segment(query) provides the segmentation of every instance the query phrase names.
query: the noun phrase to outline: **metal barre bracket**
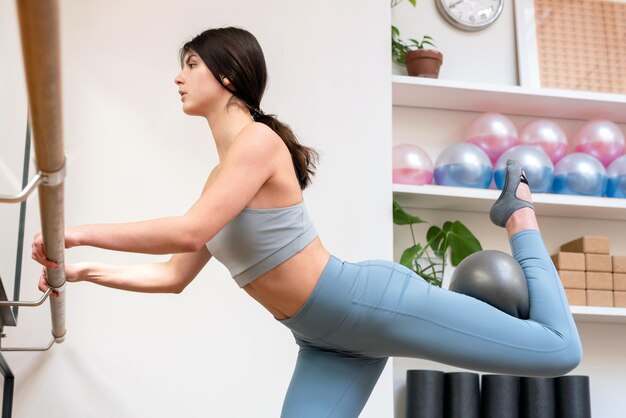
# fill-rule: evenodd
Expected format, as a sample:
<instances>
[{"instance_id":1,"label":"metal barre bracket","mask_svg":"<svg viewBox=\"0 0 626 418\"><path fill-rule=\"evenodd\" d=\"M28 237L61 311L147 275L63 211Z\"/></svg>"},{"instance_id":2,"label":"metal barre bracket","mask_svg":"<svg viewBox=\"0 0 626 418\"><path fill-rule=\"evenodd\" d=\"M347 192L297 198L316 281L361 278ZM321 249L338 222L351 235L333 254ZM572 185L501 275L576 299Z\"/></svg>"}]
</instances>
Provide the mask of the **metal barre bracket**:
<instances>
[{"instance_id":1,"label":"metal barre bracket","mask_svg":"<svg viewBox=\"0 0 626 418\"><path fill-rule=\"evenodd\" d=\"M0 347L0 351L5 352L26 352L45 351L49 350L55 342L60 343L64 341L65 336L59 337L58 338L53 336L51 340L47 346L39 347Z\"/></svg>"},{"instance_id":2,"label":"metal barre bracket","mask_svg":"<svg viewBox=\"0 0 626 418\"><path fill-rule=\"evenodd\" d=\"M38 301L0 301L0 307L5 306L16 306L33 307L40 306L48 297L53 290L54 289L48 288L46 291Z\"/></svg>"},{"instance_id":3,"label":"metal barre bracket","mask_svg":"<svg viewBox=\"0 0 626 418\"><path fill-rule=\"evenodd\" d=\"M37 187L41 184L45 186L52 187L60 185L64 180L66 176L66 167L67 155L64 160L63 165L60 169L55 172L48 172L38 171L37 173L25 188L21 192L14 196L0 195L0 203L18 203L26 200L35 189Z\"/></svg>"},{"instance_id":4,"label":"metal barre bracket","mask_svg":"<svg viewBox=\"0 0 626 418\"><path fill-rule=\"evenodd\" d=\"M14 196L10 196L0 195L0 203L18 203L26 200L29 196L39 184L43 182L42 175L38 173L20 193Z\"/></svg>"},{"instance_id":5,"label":"metal barre bracket","mask_svg":"<svg viewBox=\"0 0 626 418\"><path fill-rule=\"evenodd\" d=\"M65 158L63 164L61 168L55 172L47 172L39 171L39 173L42 177L43 181L43 185L50 187L58 186L58 185L62 184L66 176L66 164L67 158Z\"/></svg>"}]
</instances>

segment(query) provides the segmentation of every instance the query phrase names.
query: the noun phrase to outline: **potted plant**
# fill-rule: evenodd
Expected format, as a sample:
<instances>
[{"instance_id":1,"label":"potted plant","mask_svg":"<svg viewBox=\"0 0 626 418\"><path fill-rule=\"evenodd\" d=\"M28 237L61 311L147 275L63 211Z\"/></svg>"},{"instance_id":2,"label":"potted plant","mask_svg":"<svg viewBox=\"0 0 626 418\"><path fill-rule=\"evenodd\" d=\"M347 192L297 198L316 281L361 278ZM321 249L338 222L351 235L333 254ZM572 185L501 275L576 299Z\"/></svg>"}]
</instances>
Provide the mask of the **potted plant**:
<instances>
[{"instance_id":1,"label":"potted plant","mask_svg":"<svg viewBox=\"0 0 626 418\"><path fill-rule=\"evenodd\" d=\"M412 225L427 222L418 217L411 215L404 211L398 203L393 201L393 222L397 225L410 225L414 245L403 251L399 263L414 271L420 276L432 284L441 287L445 270L447 255L450 254L450 261L453 266L457 266L465 258L475 252L482 250L481 244L471 231L459 221L446 221L442 227L433 225L427 231L425 244L417 243L415 237Z\"/></svg>"},{"instance_id":2,"label":"potted plant","mask_svg":"<svg viewBox=\"0 0 626 418\"><path fill-rule=\"evenodd\" d=\"M400 31L396 26L392 25L391 29L392 47L392 54L393 60L396 64L406 66L407 72L410 76L420 76L424 77L437 78L443 59L443 54L435 49L426 49L426 44L436 48L433 38L425 34L420 41L412 38L408 44L400 38ZM391 0L391 7L393 8L403 0ZM415 8L417 0L408 0Z\"/></svg>"}]
</instances>

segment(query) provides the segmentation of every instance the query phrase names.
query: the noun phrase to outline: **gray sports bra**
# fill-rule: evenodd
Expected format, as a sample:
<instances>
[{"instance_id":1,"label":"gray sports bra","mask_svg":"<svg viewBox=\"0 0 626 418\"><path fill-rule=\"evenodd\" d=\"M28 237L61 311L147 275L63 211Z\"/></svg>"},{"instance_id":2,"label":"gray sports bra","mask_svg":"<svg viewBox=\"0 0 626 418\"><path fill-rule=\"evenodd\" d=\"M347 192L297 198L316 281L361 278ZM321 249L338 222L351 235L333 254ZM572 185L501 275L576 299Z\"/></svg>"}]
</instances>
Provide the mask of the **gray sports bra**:
<instances>
[{"instance_id":1,"label":"gray sports bra","mask_svg":"<svg viewBox=\"0 0 626 418\"><path fill-rule=\"evenodd\" d=\"M245 208L215 236L206 245L212 255L227 267L239 287L243 287L263 274L277 266L299 252L318 235L307 212L303 202L295 205L282 208L255 209Z\"/></svg>"}]
</instances>

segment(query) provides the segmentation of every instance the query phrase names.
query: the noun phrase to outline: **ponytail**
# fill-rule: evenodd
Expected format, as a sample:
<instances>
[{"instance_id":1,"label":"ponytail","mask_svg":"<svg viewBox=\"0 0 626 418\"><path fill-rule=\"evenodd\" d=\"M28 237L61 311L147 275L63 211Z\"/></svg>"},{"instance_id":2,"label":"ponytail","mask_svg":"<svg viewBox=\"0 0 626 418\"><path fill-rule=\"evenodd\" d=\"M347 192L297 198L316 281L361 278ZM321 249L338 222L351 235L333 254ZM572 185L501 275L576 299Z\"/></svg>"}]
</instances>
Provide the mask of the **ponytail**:
<instances>
[{"instance_id":1,"label":"ponytail","mask_svg":"<svg viewBox=\"0 0 626 418\"><path fill-rule=\"evenodd\" d=\"M280 136L291 154L292 160L300 186L302 191L310 184L315 173L315 169L319 160L319 155L317 151L312 148L300 144L292 130L287 124L283 123L277 119L276 115L270 114L264 114L260 111L254 112L253 116L256 121L264 124L271 128L274 132Z\"/></svg>"}]
</instances>

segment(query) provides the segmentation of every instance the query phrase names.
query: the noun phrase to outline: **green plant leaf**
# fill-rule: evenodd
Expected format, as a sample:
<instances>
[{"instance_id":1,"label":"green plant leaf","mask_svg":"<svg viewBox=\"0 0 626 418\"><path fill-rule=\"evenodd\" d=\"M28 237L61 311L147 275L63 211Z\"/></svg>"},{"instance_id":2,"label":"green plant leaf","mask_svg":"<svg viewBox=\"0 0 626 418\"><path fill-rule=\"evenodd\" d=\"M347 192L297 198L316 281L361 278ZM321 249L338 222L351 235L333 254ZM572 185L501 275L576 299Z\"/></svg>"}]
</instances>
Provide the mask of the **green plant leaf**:
<instances>
[{"instance_id":1,"label":"green plant leaf","mask_svg":"<svg viewBox=\"0 0 626 418\"><path fill-rule=\"evenodd\" d=\"M423 38L425 40L429 40L433 41L435 40L431 37L427 35L424 35Z\"/></svg>"},{"instance_id":2,"label":"green plant leaf","mask_svg":"<svg viewBox=\"0 0 626 418\"><path fill-rule=\"evenodd\" d=\"M412 7L416 7L416 1L418 0L409 0L409 2L414 6Z\"/></svg>"},{"instance_id":3,"label":"green plant leaf","mask_svg":"<svg viewBox=\"0 0 626 418\"><path fill-rule=\"evenodd\" d=\"M396 26L392 25L391 27L392 33L392 38L394 38L399 37L400 33L398 28Z\"/></svg>"},{"instance_id":4,"label":"green plant leaf","mask_svg":"<svg viewBox=\"0 0 626 418\"><path fill-rule=\"evenodd\" d=\"M444 232L440 227L436 226L431 226L428 230L426 235L427 241L427 246L431 248L436 256L443 258L445 254L445 236Z\"/></svg>"},{"instance_id":5,"label":"green plant leaf","mask_svg":"<svg viewBox=\"0 0 626 418\"><path fill-rule=\"evenodd\" d=\"M465 225L458 221L446 222L444 225L444 230L447 230L447 234L450 250L450 256L452 266L457 266L464 258L473 253L482 250L482 246L476 237L469 230Z\"/></svg>"},{"instance_id":6,"label":"green plant leaf","mask_svg":"<svg viewBox=\"0 0 626 418\"><path fill-rule=\"evenodd\" d=\"M422 249L421 244L417 244L413 246L406 249L403 253L400 258L400 263L409 269L414 270L414 261L417 255Z\"/></svg>"},{"instance_id":7,"label":"green plant leaf","mask_svg":"<svg viewBox=\"0 0 626 418\"><path fill-rule=\"evenodd\" d=\"M433 43L427 40L423 40L422 45L427 44L432 46L436 48L438 47Z\"/></svg>"},{"instance_id":8,"label":"green plant leaf","mask_svg":"<svg viewBox=\"0 0 626 418\"><path fill-rule=\"evenodd\" d=\"M412 224L427 223L419 217L410 215L404 211L400 205L394 200L393 203L393 220L394 224L399 225L408 225Z\"/></svg>"}]
</instances>

